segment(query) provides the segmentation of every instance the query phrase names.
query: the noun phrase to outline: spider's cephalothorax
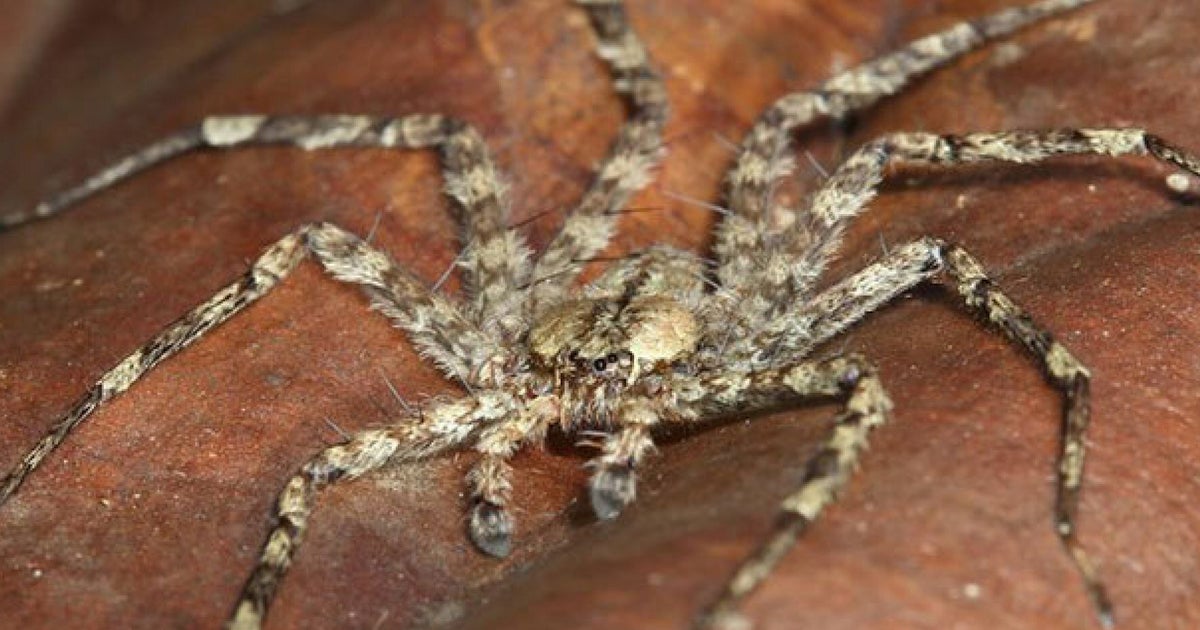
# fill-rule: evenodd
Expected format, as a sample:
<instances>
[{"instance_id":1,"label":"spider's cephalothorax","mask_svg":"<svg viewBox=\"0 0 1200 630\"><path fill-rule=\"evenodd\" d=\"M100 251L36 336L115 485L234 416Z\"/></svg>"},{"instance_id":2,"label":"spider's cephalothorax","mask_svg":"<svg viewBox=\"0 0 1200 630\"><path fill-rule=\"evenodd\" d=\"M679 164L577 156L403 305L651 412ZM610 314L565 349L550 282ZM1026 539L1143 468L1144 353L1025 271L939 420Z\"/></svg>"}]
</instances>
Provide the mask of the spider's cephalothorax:
<instances>
[{"instance_id":1,"label":"spider's cephalothorax","mask_svg":"<svg viewBox=\"0 0 1200 630\"><path fill-rule=\"evenodd\" d=\"M582 299L566 302L549 309L530 330L529 347L537 370L546 372L553 382L562 404L562 425L569 430L581 425L596 425L610 429L625 396L653 396L664 386L665 372L676 362L687 358L694 350L699 338L699 324L691 311L672 297L663 295L639 295L621 299Z\"/></svg>"},{"instance_id":2,"label":"spider's cephalothorax","mask_svg":"<svg viewBox=\"0 0 1200 630\"><path fill-rule=\"evenodd\" d=\"M880 261L818 291L818 281L841 242L841 234L873 197L890 164L956 165L980 162L1028 163L1063 154L1146 155L1200 175L1200 159L1140 129L1077 129L944 135L896 132L871 141L849 155L804 207L783 208L771 192L793 166L789 144L795 130L821 116L844 118L903 88L911 80L1001 35L1092 1L1042 0L947 29L835 76L815 89L782 97L765 110L743 140L728 176L711 261L659 246L617 261L582 289L574 286L583 266L606 246L625 201L648 182L662 152L668 94L618 0L577 0L587 12L604 58L631 112L582 200L538 257L508 223L506 190L480 134L465 122L440 115L215 116L140 150L27 213L0 215L0 228L49 216L158 162L194 149L281 143L312 149L337 146L438 149L449 195L465 230L461 270L468 300L443 295L347 230L326 222L304 225L270 245L243 277L192 310L102 376L0 482L0 504L9 499L40 462L103 403L127 390L140 376L267 294L307 257L312 258L337 280L362 286L373 307L404 331L422 354L465 390L459 399L432 399L387 428L361 432L313 457L288 482L275 505L275 523L230 621L235 628L258 628L305 531L319 489L395 462L414 461L454 449L473 449L479 457L469 475L471 540L484 552L503 557L512 546L510 458L521 448L541 443L550 427L600 440L590 483L591 504L599 518L614 518L636 495L636 470L654 449L653 430L662 423L693 423L733 410L755 410L803 397L837 397L845 402L828 439L809 460L801 485L784 500L774 532L736 571L716 602L695 619L699 627L737 620L737 606L764 578L847 482L873 428L883 424L892 405L873 366L859 355L815 359L809 354L872 311L920 283L947 276L966 304L1036 358L1065 401L1054 516L1056 533L1079 571L1101 621L1112 620L1108 596L1075 534L1091 376L1076 358L1007 297L964 249L929 237L891 248Z\"/></svg>"}]
</instances>

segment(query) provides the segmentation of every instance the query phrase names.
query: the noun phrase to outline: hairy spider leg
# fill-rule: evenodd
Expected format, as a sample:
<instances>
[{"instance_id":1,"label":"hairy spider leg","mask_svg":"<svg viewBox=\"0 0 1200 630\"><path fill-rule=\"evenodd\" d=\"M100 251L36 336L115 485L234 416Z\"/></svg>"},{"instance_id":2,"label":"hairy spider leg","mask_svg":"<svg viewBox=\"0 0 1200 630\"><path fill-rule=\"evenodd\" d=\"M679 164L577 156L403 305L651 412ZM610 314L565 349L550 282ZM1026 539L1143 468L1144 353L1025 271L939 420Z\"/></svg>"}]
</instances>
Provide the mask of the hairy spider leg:
<instances>
[{"instance_id":1,"label":"hairy spider leg","mask_svg":"<svg viewBox=\"0 0 1200 630\"><path fill-rule=\"evenodd\" d=\"M1180 168L1194 176L1200 177L1200 158L1141 129L1131 128L1100 128L990 132L950 135L910 132L888 134L866 144L852 154L822 186L813 198L809 213L813 219L808 225L819 237L813 256L792 256L793 264L782 258L772 261L796 277L815 277L825 270L826 262L836 254L844 227L862 212L874 196L889 165L922 164L950 167L983 162L1033 163L1056 156L1077 155L1120 156L1147 155ZM778 360L793 360L804 356L818 343L841 329L827 333L817 324L806 323L801 314L808 301L800 300L732 346L730 352L747 358L754 365L769 364Z\"/></svg>"},{"instance_id":2,"label":"hairy spider leg","mask_svg":"<svg viewBox=\"0 0 1200 630\"><path fill-rule=\"evenodd\" d=\"M260 628L278 587L296 552L314 507L318 491L338 481L354 479L384 465L418 461L462 444L511 414L517 406L513 398L497 390L485 390L474 395L453 400L432 402L422 407L417 415L386 429L359 432L343 443L325 449L308 462L288 481L278 497L274 509L275 521L254 570L245 583L226 626L232 630L255 630Z\"/></svg>"},{"instance_id":3,"label":"hairy spider leg","mask_svg":"<svg viewBox=\"0 0 1200 630\"><path fill-rule=\"evenodd\" d=\"M740 616L737 609L742 599L760 584L794 545L797 539L846 484L866 447L869 432L884 423L892 406L873 365L858 355L846 355L819 361L807 361L777 369L770 369L749 373L738 379L725 378L711 393L691 404L701 409L699 415L708 415L728 407L728 400L776 399L784 394L791 398L840 397L845 398L845 409L835 419L831 434L817 452L808 459L800 486L782 502L780 515L771 534L738 568L717 599L696 618L694 625L696 629L737 627Z\"/></svg>"},{"instance_id":4,"label":"hairy spider leg","mask_svg":"<svg viewBox=\"0 0 1200 630\"><path fill-rule=\"evenodd\" d=\"M725 197L729 212L716 227L714 251L719 261L717 277L722 286L744 295L741 308L751 323L768 317L773 305L789 301L809 287L812 279L777 273L779 257L799 266L810 262L804 246L821 238L808 232L803 215L785 234L777 235L771 225L771 195L778 180L791 172L795 163L790 154L791 137L798 128L822 116L840 120L902 90L916 78L942 66L994 40L1036 22L1089 3L1095 0L1045 0L1026 6L1008 8L916 40L902 48L834 76L815 89L791 94L774 101L759 117L742 142L739 154L725 181Z\"/></svg>"},{"instance_id":5,"label":"hairy spider leg","mask_svg":"<svg viewBox=\"0 0 1200 630\"><path fill-rule=\"evenodd\" d=\"M471 316L479 323L492 321L495 309L524 283L529 270L529 252L520 236L506 227L508 206L504 185L478 132L466 123L442 115L416 114L400 117L384 117L338 114L307 116L232 115L207 117L203 121L133 152L75 186L38 205L32 213L0 216L0 229L16 227L35 219L50 217L91 196L164 161L197 149L225 149L270 145L291 145L307 150L344 147L367 147L411 149L438 148L445 175L445 191L452 201L463 230L465 285L473 299ZM465 373L455 377L469 378Z\"/></svg>"},{"instance_id":6,"label":"hairy spider leg","mask_svg":"<svg viewBox=\"0 0 1200 630\"><path fill-rule=\"evenodd\" d=\"M375 308L406 332L416 347L448 370L468 370L468 349L486 346L492 341L448 300L429 291L421 281L397 266L388 257L345 230L327 223L305 225L268 247L242 278L217 292L214 296L173 323L99 379L0 482L0 505L7 501L31 472L80 424L105 402L122 393L149 371L265 295L291 273L306 254L312 254L332 276L341 281L361 285Z\"/></svg>"},{"instance_id":7,"label":"hairy spider leg","mask_svg":"<svg viewBox=\"0 0 1200 630\"><path fill-rule=\"evenodd\" d=\"M629 114L608 153L597 169L593 180L576 207L567 214L559 231L538 258L533 271L528 307L534 315L560 301L567 295L587 260L606 247L614 232L621 210L631 196L651 181L651 172L664 156L662 134L668 115L667 91L660 75L652 66L643 44L631 26L621 0L575 0L587 11L598 40L597 54L607 62L613 75L615 89L628 102Z\"/></svg>"}]
</instances>

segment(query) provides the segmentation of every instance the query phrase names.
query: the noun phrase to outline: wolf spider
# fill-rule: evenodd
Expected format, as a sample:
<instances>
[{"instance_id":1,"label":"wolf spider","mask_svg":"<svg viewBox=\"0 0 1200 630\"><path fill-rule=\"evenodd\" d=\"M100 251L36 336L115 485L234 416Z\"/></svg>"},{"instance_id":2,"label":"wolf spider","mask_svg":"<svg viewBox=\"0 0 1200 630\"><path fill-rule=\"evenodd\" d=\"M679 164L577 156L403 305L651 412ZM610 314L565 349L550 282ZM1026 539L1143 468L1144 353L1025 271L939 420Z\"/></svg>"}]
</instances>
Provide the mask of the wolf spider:
<instances>
[{"instance_id":1,"label":"wolf spider","mask_svg":"<svg viewBox=\"0 0 1200 630\"><path fill-rule=\"evenodd\" d=\"M390 427L357 433L311 458L287 483L275 504L275 523L230 618L231 628L259 628L304 532L319 489L393 463L425 459L455 448L472 448L479 456L467 479L470 493L467 531L478 550L500 558L510 553L512 532L510 458L524 446L541 444L551 428L573 435L599 436L600 454L592 459L589 498L598 519L614 519L636 497L636 471L653 451L656 429L813 398L843 400L830 436L809 460L801 485L781 503L781 515L768 539L737 569L717 599L695 619L698 627L734 625L739 602L760 583L845 485L874 429L884 423L892 406L872 362L855 354L813 359L814 349L905 291L936 278L948 277L965 303L1034 356L1065 400L1054 525L1103 623L1111 624L1112 610L1103 585L1076 536L1075 521L1082 475L1090 377L1086 368L990 281L980 264L960 247L929 237L891 248L881 260L820 291L816 284L841 244L843 230L870 202L890 165L956 165L983 162L1033 163L1059 154L1148 155L1200 176L1200 159L1140 129L1079 129L939 135L906 131L883 136L855 150L827 179L790 225L779 227L774 185L794 169L789 144L794 131L820 117L843 118L901 90L911 80L1017 28L1092 2L1088 0L1045 0L954 26L833 77L814 90L785 95L765 110L742 142L729 174L711 262L684 251L658 245L616 261L583 288L573 286L583 266L607 245L626 200L646 184L664 152L662 134L668 111L665 88L618 0L577 0L587 14L617 91L628 102L629 116L585 194L546 248L536 257L509 222L506 189L479 133L466 122L439 115L214 116L141 149L25 214L0 216L0 226L11 227L54 214L155 164L196 149L283 144L309 149L354 146L437 150L464 237L458 265L468 298L460 301L430 288L369 243L330 222L304 225L270 245L245 275L178 320L102 376L0 483L0 504L8 500L32 471L87 417L150 370L266 294L310 256L338 281L361 285L372 307L403 330L420 353L465 390L458 399L427 401Z\"/></svg>"}]
</instances>

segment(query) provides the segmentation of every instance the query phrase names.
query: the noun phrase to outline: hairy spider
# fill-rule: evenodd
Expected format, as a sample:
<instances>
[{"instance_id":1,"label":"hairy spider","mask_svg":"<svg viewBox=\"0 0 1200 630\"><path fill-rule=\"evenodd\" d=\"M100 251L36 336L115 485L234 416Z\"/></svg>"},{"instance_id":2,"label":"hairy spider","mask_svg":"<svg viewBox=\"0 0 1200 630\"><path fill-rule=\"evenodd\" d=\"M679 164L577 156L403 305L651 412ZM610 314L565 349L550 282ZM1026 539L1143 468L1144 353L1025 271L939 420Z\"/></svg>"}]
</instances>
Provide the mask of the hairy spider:
<instances>
[{"instance_id":1,"label":"hairy spider","mask_svg":"<svg viewBox=\"0 0 1200 630\"><path fill-rule=\"evenodd\" d=\"M276 502L276 523L230 620L234 628L258 627L306 527L318 489L392 463L422 459L456 448L472 448L480 455L470 474L469 535L479 550L498 557L511 552L510 459L523 446L540 444L553 427L570 434L601 432L601 453L592 462L589 498L598 518L615 518L636 496L636 471L654 447L654 429L821 396L845 400L830 437L810 460L801 486L783 501L782 517L768 540L737 570L718 600L696 620L698 625L722 625L737 619L736 606L761 581L847 481L872 429L885 421L891 404L871 363L856 354L813 359L814 348L915 285L946 274L968 305L1037 357L1066 401L1055 513L1057 532L1080 572L1101 620L1110 621L1112 606L1074 531L1088 413L1089 372L996 287L969 253L933 237L894 247L880 261L825 289L815 288L847 225L871 200L889 165L1032 162L1060 154L1147 154L1200 175L1198 159L1139 129L1091 129L942 135L897 132L867 143L844 161L792 223L781 226L773 185L793 169L788 145L793 131L821 116L843 118L901 89L908 81L992 39L1090 0L1045 0L953 27L836 76L815 90L784 96L763 113L742 144L726 183L726 203L715 236L713 270L694 254L658 245L618 261L581 289L573 286L583 264L605 247L627 198L646 184L662 154L662 131L667 113L666 92L617 0L580 0L631 113L587 192L552 241L536 258L507 220L506 190L479 134L465 122L435 114L385 118L362 116L217 116L146 147L24 215L0 216L0 226L51 215L156 163L192 150L276 143L311 149L339 146L437 148L465 235L459 263L469 299L459 302L428 287L359 237L329 222L305 225L272 244L246 273L107 372L0 483L0 504L80 422L155 366L269 292L309 255L336 279L363 286L373 307L406 332L419 351L466 391L458 399L428 401L391 427L358 433L312 458L288 483Z\"/></svg>"}]
</instances>

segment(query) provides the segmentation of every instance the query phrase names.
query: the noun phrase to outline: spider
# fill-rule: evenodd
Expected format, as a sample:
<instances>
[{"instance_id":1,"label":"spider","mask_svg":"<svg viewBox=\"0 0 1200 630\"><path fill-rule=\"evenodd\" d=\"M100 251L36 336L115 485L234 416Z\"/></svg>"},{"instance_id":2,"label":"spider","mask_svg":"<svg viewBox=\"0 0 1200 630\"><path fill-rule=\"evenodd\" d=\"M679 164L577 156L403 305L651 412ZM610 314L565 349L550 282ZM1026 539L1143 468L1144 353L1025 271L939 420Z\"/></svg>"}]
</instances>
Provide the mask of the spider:
<instances>
[{"instance_id":1,"label":"spider","mask_svg":"<svg viewBox=\"0 0 1200 630\"><path fill-rule=\"evenodd\" d=\"M282 143L313 149L335 146L437 148L465 235L459 264L470 298L461 303L432 290L363 239L329 222L305 225L270 246L245 275L175 323L103 376L0 484L0 503L8 499L32 470L101 404L129 388L140 376L266 294L309 255L336 279L363 286L373 307L406 332L416 347L464 390L462 398L427 402L388 428L359 432L304 464L278 497L275 525L230 620L233 627L258 627L292 558L319 489L392 463L424 459L455 448L472 448L480 456L470 474L468 533L481 552L506 556L512 545L510 457L521 448L541 443L549 430L599 437L601 452L592 462L589 501L599 519L614 519L636 496L636 472L653 449L655 429L822 396L845 401L831 435L810 461L802 485L783 502L782 517L769 539L737 570L719 598L696 621L701 627L735 621L738 603L761 581L846 482L872 430L885 421L891 405L873 364L856 354L814 359L814 350L884 303L930 279L948 275L966 303L1039 359L1066 401L1055 526L1103 621L1111 617L1111 604L1074 531L1088 406L1089 372L998 289L966 250L930 237L892 248L882 260L823 290L815 285L840 244L842 230L869 202L890 163L958 164L991 161L1033 162L1057 154L1147 154L1200 175L1200 160L1139 129L1020 131L952 136L897 132L856 149L793 222L780 228L772 185L793 169L788 146L793 131L820 116L845 117L899 90L912 79L996 37L1091 0L1046 0L948 29L834 77L816 90L786 96L766 110L742 143L730 174L711 264L692 254L659 245L617 261L584 288L573 288L582 266L605 246L627 198L646 184L660 158L667 103L662 81L616 0L580 1L595 29L601 57L611 65L615 88L629 103L630 115L586 195L538 258L508 224L504 185L478 133L469 124L440 115L287 117L217 116L145 148L23 216L5 217L6 226L49 216L158 162L195 149Z\"/></svg>"}]
</instances>

